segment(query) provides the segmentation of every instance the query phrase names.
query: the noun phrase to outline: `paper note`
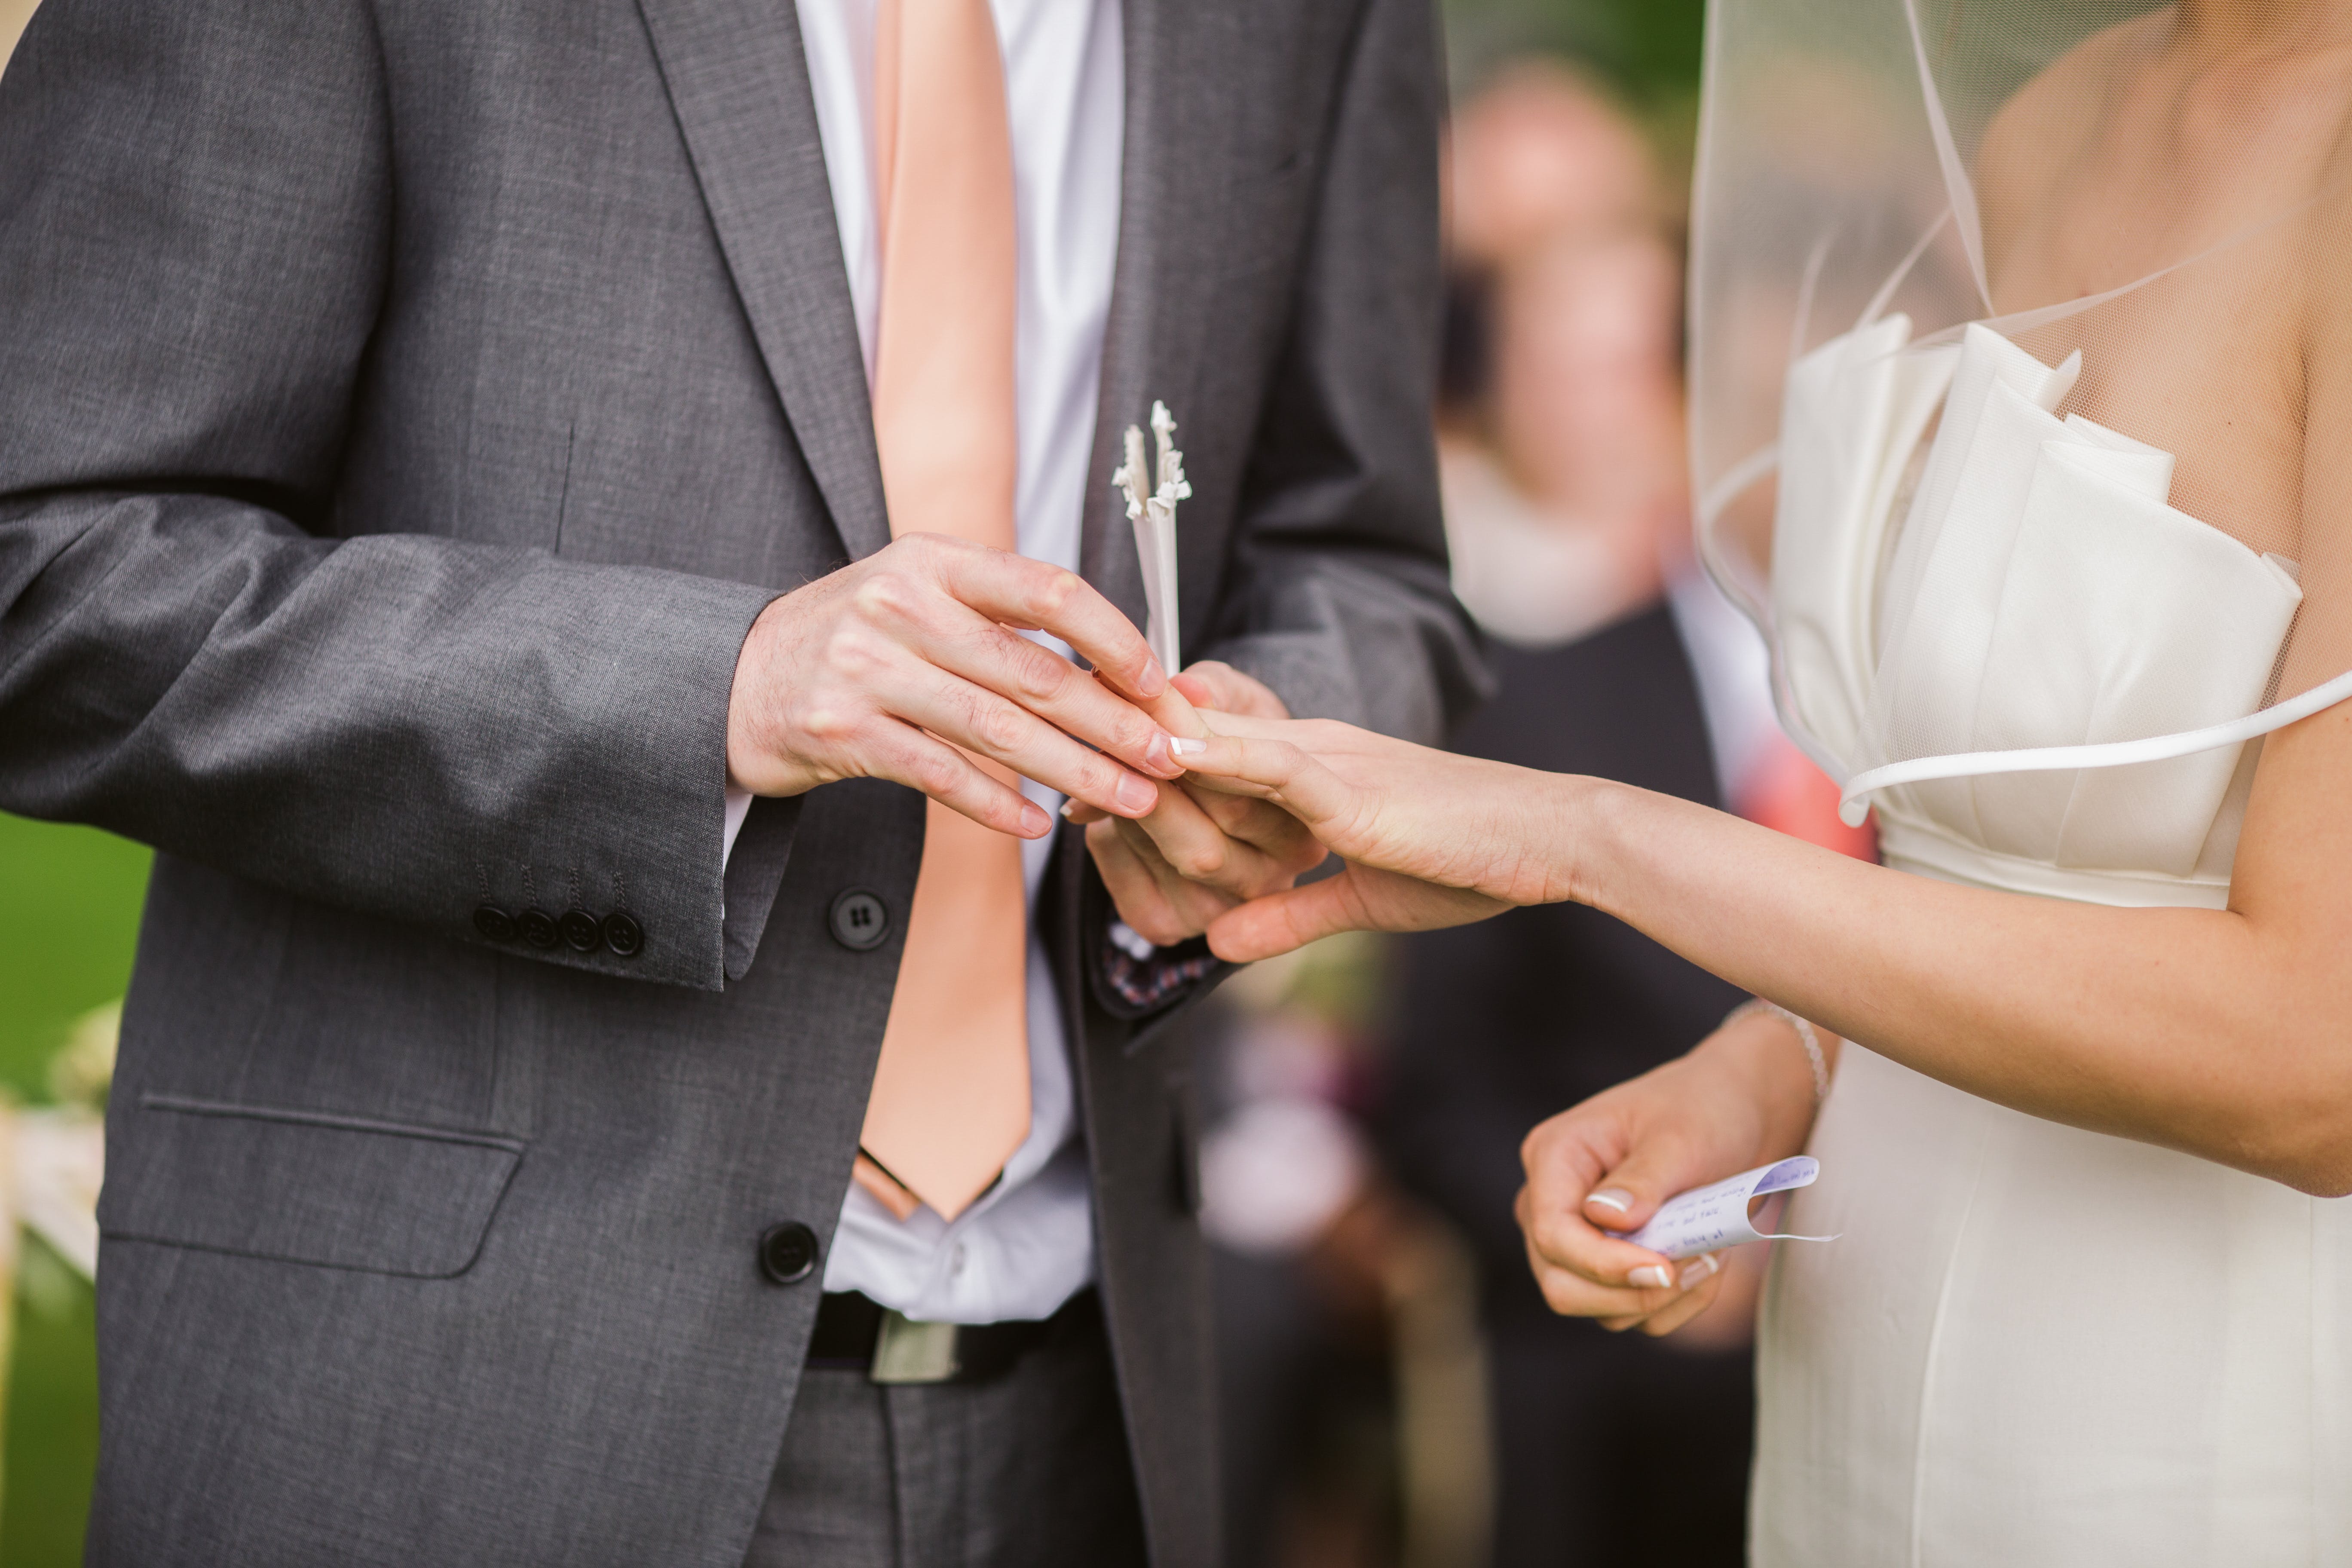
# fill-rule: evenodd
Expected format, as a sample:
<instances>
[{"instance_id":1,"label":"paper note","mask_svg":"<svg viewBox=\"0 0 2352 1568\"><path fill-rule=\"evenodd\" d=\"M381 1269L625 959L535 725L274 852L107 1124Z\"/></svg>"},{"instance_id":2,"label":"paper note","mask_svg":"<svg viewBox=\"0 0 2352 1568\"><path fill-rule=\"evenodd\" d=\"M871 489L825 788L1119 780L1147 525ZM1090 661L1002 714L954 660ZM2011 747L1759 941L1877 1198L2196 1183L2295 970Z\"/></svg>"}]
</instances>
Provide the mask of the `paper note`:
<instances>
[{"instance_id":1,"label":"paper note","mask_svg":"<svg viewBox=\"0 0 2352 1568\"><path fill-rule=\"evenodd\" d=\"M1153 402L1150 423L1156 445L1156 464L1148 467L1142 430L1130 426L1124 435L1124 461L1112 477L1113 487L1122 494L1134 532L1146 596L1147 642L1163 668L1171 672L1181 669L1176 504L1192 493L1182 470L1182 456L1172 442L1177 425L1163 403Z\"/></svg>"},{"instance_id":2,"label":"paper note","mask_svg":"<svg viewBox=\"0 0 2352 1568\"><path fill-rule=\"evenodd\" d=\"M1819 1175L1819 1163L1809 1156L1799 1156L1751 1170L1716 1184L1678 1194L1665 1202L1648 1223L1633 1233L1609 1232L1674 1260L1759 1240L1832 1240L1835 1237L1811 1237L1759 1232L1752 1224L1751 1208L1758 1199L1811 1184Z\"/></svg>"}]
</instances>

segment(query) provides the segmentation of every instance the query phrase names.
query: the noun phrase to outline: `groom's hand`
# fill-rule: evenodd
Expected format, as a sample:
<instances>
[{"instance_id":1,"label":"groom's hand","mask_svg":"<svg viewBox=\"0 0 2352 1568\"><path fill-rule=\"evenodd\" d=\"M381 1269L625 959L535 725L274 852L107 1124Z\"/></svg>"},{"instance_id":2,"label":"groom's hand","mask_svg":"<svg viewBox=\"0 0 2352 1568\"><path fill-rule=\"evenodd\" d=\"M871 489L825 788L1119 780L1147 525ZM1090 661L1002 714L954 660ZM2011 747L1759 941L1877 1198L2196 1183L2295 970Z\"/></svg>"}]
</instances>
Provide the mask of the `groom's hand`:
<instances>
[{"instance_id":1,"label":"groom's hand","mask_svg":"<svg viewBox=\"0 0 2352 1568\"><path fill-rule=\"evenodd\" d=\"M1169 947L1200 934L1218 917L1245 900L1289 889L1300 875L1320 864L1328 854L1294 816L1265 801L1195 786L1161 784L1156 808L1133 820L1108 819L1074 804L1071 819L1087 824L1087 845L1122 921L1153 944ZM1266 719L1287 719L1287 708L1269 688L1220 661L1200 661L1174 679L1176 690L1194 707Z\"/></svg>"},{"instance_id":2,"label":"groom's hand","mask_svg":"<svg viewBox=\"0 0 2352 1568\"><path fill-rule=\"evenodd\" d=\"M760 795L790 795L837 779L870 775L909 785L992 828L1034 839L1053 826L1045 813L972 762L972 752L1117 817L1140 816L1160 802L1159 780L1178 776L1168 731L1138 707L1163 698L1169 679L1129 620L1073 572L948 536L915 534L771 603L754 623L739 657L728 716L728 782ZM1059 637L1093 664L1094 676L1012 629L1041 629Z\"/></svg>"}]
</instances>

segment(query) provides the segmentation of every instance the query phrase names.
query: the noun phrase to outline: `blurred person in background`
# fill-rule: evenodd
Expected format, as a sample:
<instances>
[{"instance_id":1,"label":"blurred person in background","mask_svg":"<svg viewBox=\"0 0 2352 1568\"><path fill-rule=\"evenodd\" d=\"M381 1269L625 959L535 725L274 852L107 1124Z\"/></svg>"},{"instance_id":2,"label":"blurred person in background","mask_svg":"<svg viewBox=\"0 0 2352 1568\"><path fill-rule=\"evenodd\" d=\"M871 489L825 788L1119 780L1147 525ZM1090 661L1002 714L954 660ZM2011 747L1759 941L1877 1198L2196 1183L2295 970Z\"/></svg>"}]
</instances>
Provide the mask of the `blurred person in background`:
<instances>
[{"instance_id":1,"label":"blurred person in background","mask_svg":"<svg viewBox=\"0 0 2352 1568\"><path fill-rule=\"evenodd\" d=\"M1452 291L1441 407L1441 462L1455 591L1496 647L1499 696L1455 732L1455 750L1555 772L1604 776L1752 816L1861 854L1868 842L1836 822L1836 791L1780 733L1770 713L1761 645L1691 562L1679 363L1680 274L1669 195L1643 134L1600 91L1563 67L1529 62L1508 68L1455 113L1451 134ZM1677 1055L1708 1034L1744 994L1607 916L1574 904L1528 908L1482 924L1402 938L1382 1142L1401 1180L1459 1226L1475 1251L1489 1361L1496 1491L1492 1557L1497 1564L1739 1562L1752 1412L1749 1341L1759 1258L1731 1254L1732 1279L1706 1316L1670 1342L1618 1334L1550 1312L1529 1273L1512 1205L1523 1180L1519 1142L1544 1118Z\"/></svg>"}]
</instances>

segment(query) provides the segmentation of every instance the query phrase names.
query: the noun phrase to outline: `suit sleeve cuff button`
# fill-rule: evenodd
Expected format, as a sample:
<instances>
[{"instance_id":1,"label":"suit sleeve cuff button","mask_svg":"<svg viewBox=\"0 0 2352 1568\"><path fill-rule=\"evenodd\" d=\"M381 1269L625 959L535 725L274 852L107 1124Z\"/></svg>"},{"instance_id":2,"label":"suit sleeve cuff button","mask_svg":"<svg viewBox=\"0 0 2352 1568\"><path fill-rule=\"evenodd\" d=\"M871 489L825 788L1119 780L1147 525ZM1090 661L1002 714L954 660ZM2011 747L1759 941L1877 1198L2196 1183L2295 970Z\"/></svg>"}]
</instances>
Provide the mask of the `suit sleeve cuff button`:
<instances>
[{"instance_id":1,"label":"suit sleeve cuff button","mask_svg":"<svg viewBox=\"0 0 2352 1568\"><path fill-rule=\"evenodd\" d=\"M557 922L564 943L574 951L583 954L595 952L603 943L602 927L596 918L583 910L573 909L563 914Z\"/></svg>"},{"instance_id":2,"label":"suit sleeve cuff button","mask_svg":"<svg viewBox=\"0 0 2352 1568\"><path fill-rule=\"evenodd\" d=\"M614 954L623 958L632 958L643 952L646 937L644 929L637 920L625 911L616 911L606 916L602 924L602 932L605 946Z\"/></svg>"}]
</instances>

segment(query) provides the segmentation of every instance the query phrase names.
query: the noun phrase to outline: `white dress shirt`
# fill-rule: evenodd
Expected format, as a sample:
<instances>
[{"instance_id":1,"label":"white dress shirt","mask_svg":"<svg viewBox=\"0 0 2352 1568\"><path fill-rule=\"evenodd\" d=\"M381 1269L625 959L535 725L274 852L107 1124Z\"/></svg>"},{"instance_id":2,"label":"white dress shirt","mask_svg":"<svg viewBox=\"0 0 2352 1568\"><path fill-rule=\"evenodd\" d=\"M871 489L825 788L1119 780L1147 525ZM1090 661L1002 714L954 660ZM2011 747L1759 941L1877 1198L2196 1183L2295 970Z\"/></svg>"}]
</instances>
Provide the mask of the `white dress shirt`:
<instances>
[{"instance_id":1,"label":"white dress shirt","mask_svg":"<svg viewBox=\"0 0 2352 1568\"><path fill-rule=\"evenodd\" d=\"M1016 194L1018 284L1016 354L1017 539L1022 554L1076 570L1119 218L1124 89L1119 0L991 0L1005 68ZM850 1186L824 1278L825 1290L857 1290L917 1320L967 1322L1046 1318L1096 1276L1090 1192L1064 1021L1043 946L1033 927L1027 951L1032 1126L997 1185L950 1225L926 1205L902 1224L855 1183ZM870 162L875 0L795 0L831 188L869 381L879 289ZM1024 844L1024 868L1033 910L1053 839ZM750 798L730 792L727 844L730 850ZM1031 782L1024 793L1053 815L1060 795Z\"/></svg>"}]
</instances>

